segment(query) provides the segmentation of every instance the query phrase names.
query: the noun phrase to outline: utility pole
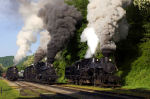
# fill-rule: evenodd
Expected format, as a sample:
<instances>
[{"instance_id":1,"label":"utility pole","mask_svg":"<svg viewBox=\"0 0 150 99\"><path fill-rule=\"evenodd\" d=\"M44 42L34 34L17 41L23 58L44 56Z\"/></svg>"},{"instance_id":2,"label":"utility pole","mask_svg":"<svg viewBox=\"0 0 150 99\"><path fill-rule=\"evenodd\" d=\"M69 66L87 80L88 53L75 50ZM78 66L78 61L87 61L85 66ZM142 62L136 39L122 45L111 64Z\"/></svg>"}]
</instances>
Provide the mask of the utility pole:
<instances>
[{"instance_id":1,"label":"utility pole","mask_svg":"<svg viewBox=\"0 0 150 99\"><path fill-rule=\"evenodd\" d=\"M1 88L1 97L2 95L2 86Z\"/></svg>"}]
</instances>

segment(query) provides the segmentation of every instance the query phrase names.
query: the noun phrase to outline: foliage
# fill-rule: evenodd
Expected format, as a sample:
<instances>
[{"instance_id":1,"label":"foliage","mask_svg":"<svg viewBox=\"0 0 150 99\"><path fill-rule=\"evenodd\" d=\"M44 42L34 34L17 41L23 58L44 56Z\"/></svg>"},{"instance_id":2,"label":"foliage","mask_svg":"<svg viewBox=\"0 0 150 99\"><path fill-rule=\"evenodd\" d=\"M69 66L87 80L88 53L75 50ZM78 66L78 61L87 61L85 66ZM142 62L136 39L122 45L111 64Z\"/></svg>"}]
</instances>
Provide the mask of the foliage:
<instances>
[{"instance_id":1,"label":"foliage","mask_svg":"<svg viewBox=\"0 0 150 99\"><path fill-rule=\"evenodd\" d=\"M32 63L33 65L34 60L34 56L32 54L31 56L27 56L24 60L17 65L18 70L21 71L19 70L24 70L26 67L31 65Z\"/></svg>"},{"instance_id":2,"label":"foliage","mask_svg":"<svg viewBox=\"0 0 150 99\"><path fill-rule=\"evenodd\" d=\"M13 58L15 57L11 56L8 56L4 57L0 57L0 64L1 64L5 67L14 65L13 64Z\"/></svg>"},{"instance_id":3,"label":"foliage","mask_svg":"<svg viewBox=\"0 0 150 99\"><path fill-rule=\"evenodd\" d=\"M61 60L58 60L54 62L55 69L56 67L57 69L56 68L57 73L58 77L59 77L57 81L59 83L66 83L66 79L64 78L65 74L65 69L66 65L65 61Z\"/></svg>"},{"instance_id":4,"label":"foliage","mask_svg":"<svg viewBox=\"0 0 150 99\"><path fill-rule=\"evenodd\" d=\"M0 76L2 76L2 74L4 71L4 69L2 64L0 64Z\"/></svg>"},{"instance_id":5,"label":"foliage","mask_svg":"<svg viewBox=\"0 0 150 99\"><path fill-rule=\"evenodd\" d=\"M148 9L150 4L150 1L148 0L134 0L134 5L138 6L139 8L139 10L146 9Z\"/></svg>"},{"instance_id":6,"label":"foliage","mask_svg":"<svg viewBox=\"0 0 150 99\"><path fill-rule=\"evenodd\" d=\"M138 6L139 9L142 16L148 17L150 14L150 1L148 0L134 0L134 5Z\"/></svg>"},{"instance_id":7,"label":"foliage","mask_svg":"<svg viewBox=\"0 0 150 99\"><path fill-rule=\"evenodd\" d=\"M34 56L32 55L30 56L28 56L27 60L23 62L23 65L24 67L29 66L34 63Z\"/></svg>"},{"instance_id":8,"label":"foliage","mask_svg":"<svg viewBox=\"0 0 150 99\"><path fill-rule=\"evenodd\" d=\"M88 0L66 0L66 2L67 4L75 6L82 14L85 20L86 20L87 10Z\"/></svg>"},{"instance_id":9,"label":"foliage","mask_svg":"<svg viewBox=\"0 0 150 99\"><path fill-rule=\"evenodd\" d=\"M149 85L150 83L149 76L150 69L148 68L150 65L150 54L149 56L150 50L150 25L149 20L146 19L150 18L145 14L145 10L141 10L138 5L131 5L127 10L127 15L128 23L130 24L130 28L129 33L127 39L122 41L117 44L117 50L115 54L117 62L117 65L119 68L118 76L119 75L121 76L123 85L127 88L150 88ZM134 0L136 1L138 0Z\"/></svg>"},{"instance_id":10,"label":"foliage","mask_svg":"<svg viewBox=\"0 0 150 99\"><path fill-rule=\"evenodd\" d=\"M146 41L148 42L144 42L140 44L139 44L138 48L139 47L141 51L141 56L137 58L133 63L132 61L131 67L132 65L131 70L133 72L129 72L129 74L125 77L126 85L138 88L150 88L150 78L149 80L150 74L150 67L149 69L150 63L150 40Z\"/></svg>"},{"instance_id":11,"label":"foliage","mask_svg":"<svg viewBox=\"0 0 150 99\"><path fill-rule=\"evenodd\" d=\"M6 72L7 68L11 67L11 65L12 67L14 63L13 62L14 56L8 56L4 57L0 57L0 64L1 64L3 68L3 72ZM17 67L20 69L18 70L24 69L23 64L23 62L27 60L28 57L24 59L18 64L17 63Z\"/></svg>"}]
</instances>

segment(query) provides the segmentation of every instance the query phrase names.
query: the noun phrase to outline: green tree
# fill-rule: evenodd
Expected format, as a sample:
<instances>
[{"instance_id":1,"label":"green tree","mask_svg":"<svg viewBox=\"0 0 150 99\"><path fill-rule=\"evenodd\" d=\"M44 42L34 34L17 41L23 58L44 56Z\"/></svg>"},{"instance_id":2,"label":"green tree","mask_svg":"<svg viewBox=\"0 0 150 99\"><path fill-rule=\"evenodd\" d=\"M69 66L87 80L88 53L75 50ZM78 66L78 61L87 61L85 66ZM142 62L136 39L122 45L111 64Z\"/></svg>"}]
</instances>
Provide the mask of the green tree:
<instances>
[{"instance_id":1,"label":"green tree","mask_svg":"<svg viewBox=\"0 0 150 99\"><path fill-rule=\"evenodd\" d=\"M11 56L7 56L5 57L0 57L0 64L4 65L2 66L5 67L12 66L13 64L13 58L15 57Z\"/></svg>"},{"instance_id":2,"label":"green tree","mask_svg":"<svg viewBox=\"0 0 150 99\"><path fill-rule=\"evenodd\" d=\"M4 65L0 64L0 75L1 77L4 70L3 66Z\"/></svg>"},{"instance_id":3,"label":"green tree","mask_svg":"<svg viewBox=\"0 0 150 99\"><path fill-rule=\"evenodd\" d=\"M21 71L19 70L24 70L24 69L32 64L33 64L34 60L34 56L32 54L31 56L27 56L24 60L17 65L18 70Z\"/></svg>"},{"instance_id":4,"label":"green tree","mask_svg":"<svg viewBox=\"0 0 150 99\"><path fill-rule=\"evenodd\" d=\"M34 55L30 55L32 56L28 56L27 60L23 62L23 66L25 67L29 66L34 63Z\"/></svg>"}]
</instances>

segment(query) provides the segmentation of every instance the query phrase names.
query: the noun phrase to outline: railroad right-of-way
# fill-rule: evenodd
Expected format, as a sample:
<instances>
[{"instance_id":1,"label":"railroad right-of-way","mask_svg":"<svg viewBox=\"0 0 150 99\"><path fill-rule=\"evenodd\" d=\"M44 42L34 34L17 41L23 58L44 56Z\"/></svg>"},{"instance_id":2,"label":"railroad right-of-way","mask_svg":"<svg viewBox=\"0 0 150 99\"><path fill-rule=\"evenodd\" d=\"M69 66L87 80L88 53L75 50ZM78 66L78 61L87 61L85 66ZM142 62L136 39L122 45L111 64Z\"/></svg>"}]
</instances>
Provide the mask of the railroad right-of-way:
<instances>
[{"instance_id":1,"label":"railroad right-of-way","mask_svg":"<svg viewBox=\"0 0 150 99\"><path fill-rule=\"evenodd\" d=\"M21 81L16 81L18 82L14 82L21 87L30 89L31 91L35 91L32 89L38 89L48 92L46 93L40 93L39 91L39 94L40 98L45 99L145 99L144 97L140 97L128 95L121 94L117 94L106 92L98 92L91 90L86 89L76 88L67 87L59 85L46 85L34 83ZM54 94L51 94L52 93Z\"/></svg>"}]
</instances>

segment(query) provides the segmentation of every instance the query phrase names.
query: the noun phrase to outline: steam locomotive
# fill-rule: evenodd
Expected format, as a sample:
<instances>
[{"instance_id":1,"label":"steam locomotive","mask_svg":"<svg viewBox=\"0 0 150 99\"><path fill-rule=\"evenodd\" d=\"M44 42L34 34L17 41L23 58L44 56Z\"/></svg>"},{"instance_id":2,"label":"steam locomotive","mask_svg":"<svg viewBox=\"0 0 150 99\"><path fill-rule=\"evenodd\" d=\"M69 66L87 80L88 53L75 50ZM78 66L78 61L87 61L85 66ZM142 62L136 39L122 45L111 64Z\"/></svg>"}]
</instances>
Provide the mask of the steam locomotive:
<instances>
[{"instance_id":1,"label":"steam locomotive","mask_svg":"<svg viewBox=\"0 0 150 99\"><path fill-rule=\"evenodd\" d=\"M54 68L48 65L47 65L43 62L39 62L37 63L33 65L33 64L30 66L26 68L25 67L24 74L24 80L27 81L35 82L39 83L50 84L54 84L56 82L57 76Z\"/></svg>"},{"instance_id":2,"label":"steam locomotive","mask_svg":"<svg viewBox=\"0 0 150 99\"><path fill-rule=\"evenodd\" d=\"M115 86L119 86L119 84L120 78L114 75L113 76L114 72L118 69L117 68L112 62L111 59L107 58L108 57L104 57L100 59L94 58L86 59L78 61L74 64L73 65L66 68L65 74L67 79L69 79L69 82L76 84L82 85L83 84L97 85L100 86L104 87Z\"/></svg>"},{"instance_id":3,"label":"steam locomotive","mask_svg":"<svg viewBox=\"0 0 150 99\"><path fill-rule=\"evenodd\" d=\"M77 61L72 65L67 67L66 68L65 72L65 76L68 80L68 83L72 83L80 85L85 84L96 85L104 87L106 86L111 87L120 86L120 79L119 77L114 75L114 74L117 70L117 66L112 61L109 57L111 52L108 50L106 50L102 52L105 57L104 57L100 59L94 58L85 59ZM50 65L43 62L39 62L37 63L32 65L25 68L23 76L24 80L27 81L42 83L47 84L55 84L58 77L57 78L57 74L54 68ZM17 80L18 75L17 73L18 71L16 67L12 67L10 68L9 68L6 75L9 80ZM15 70L17 71L14 71Z\"/></svg>"},{"instance_id":4,"label":"steam locomotive","mask_svg":"<svg viewBox=\"0 0 150 99\"><path fill-rule=\"evenodd\" d=\"M16 81L18 78L18 70L14 65L13 67L9 67L7 70L6 74L6 78L11 81Z\"/></svg>"}]
</instances>

